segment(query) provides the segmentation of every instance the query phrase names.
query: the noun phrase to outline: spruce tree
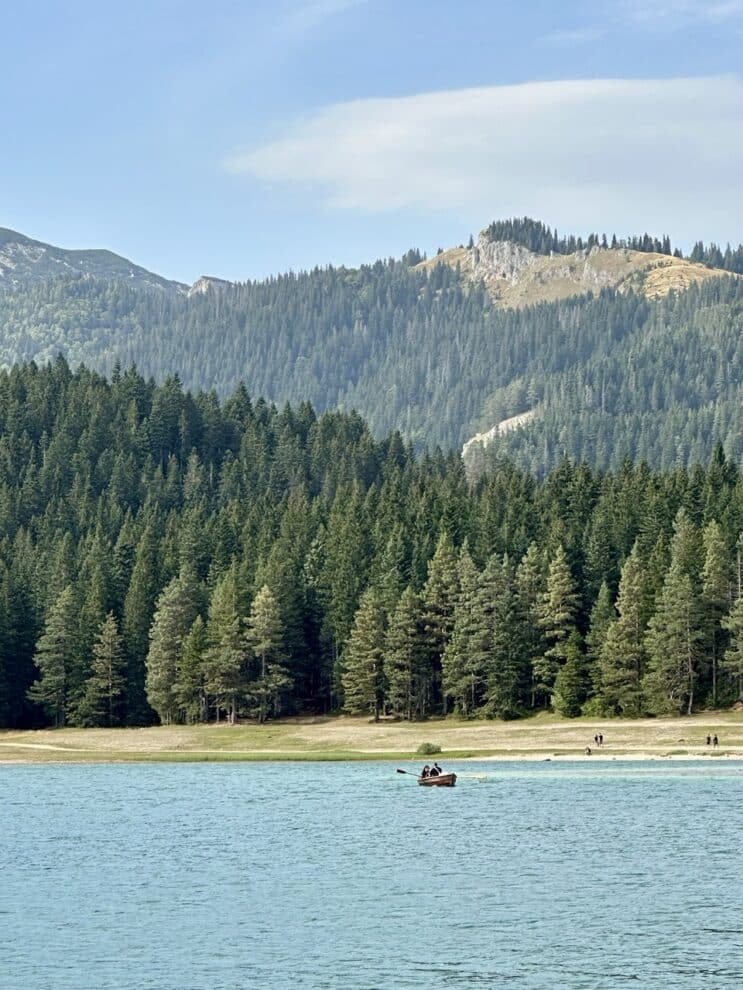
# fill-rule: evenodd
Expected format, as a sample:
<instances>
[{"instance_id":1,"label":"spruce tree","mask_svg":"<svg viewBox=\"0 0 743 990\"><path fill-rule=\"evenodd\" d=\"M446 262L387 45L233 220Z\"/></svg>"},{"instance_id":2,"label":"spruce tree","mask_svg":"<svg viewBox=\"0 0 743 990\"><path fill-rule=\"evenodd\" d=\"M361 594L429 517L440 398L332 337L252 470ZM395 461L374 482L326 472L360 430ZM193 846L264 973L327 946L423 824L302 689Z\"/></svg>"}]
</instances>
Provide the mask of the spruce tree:
<instances>
[{"instance_id":1,"label":"spruce tree","mask_svg":"<svg viewBox=\"0 0 743 990\"><path fill-rule=\"evenodd\" d=\"M553 702L554 708L560 715L571 718L578 717L581 713L583 704L589 691L590 681L578 631L574 629L569 635L564 647L564 662L559 669L555 679Z\"/></svg>"},{"instance_id":2,"label":"spruce tree","mask_svg":"<svg viewBox=\"0 0 743 990\"><path fill-rule=\"evenodd\" d=\"M486 713L504 719L515 718L524 711L528 703L531 669L528 656L524 650L528 628L515 582L515 576L507 558L502 561L494 555L486 566L481 584L479 609L484 621L483 659L486 672L485 702L483 708Z\"/></svg>"},{"instance_id":3,"label":"spruce tree","mask_svg":"<svg viewBox=\"0 0 743 990\"><path fill-rule=\"evenodd\" d=\"M120 724L126 685L125 673L126 663L122 641L114 614L109 612L100 627L93 646L93 657L90 676L86 682L84 695L78 713L81 724L89 726L112 726Z\"/></svg>"},{"instance_id":4,"label":"spruce tree","mask_svg":"<svg viewBox=\"0 0 743 990\"><path fill-rule=\"evenodd\" d=\"M145 689L145 663L149 647L149 636L160 584L161 564L155 521L146 523L136 551L132 573L124 603L122 622L122 629L127 659L127 693L126 702L127 720L130 725L151 721L152 711L148 704Z\"/></svg>"},{"instance_id":5,"label":"spruce tree","mask_svg":"<svg viewBox=\"0 0 743 990\"><path fill-rule=\"evenodd\" d=\"M431 688L432 700L434 704L446 697L441 690L442 657L454 629L455 613L460 590L457 557L452 542L447 532L443 531L440 536L433 556L429 562L427 579L422 592L424 630L427 662L431 672Z\"/></svg>"},{"instance_id":6,"label":"spruce tree","mask_svg":"<svg viewBox=\"0 0 743 990\"><path fill-rule=\"evenodd\" d=\"M645 642L648 655L647 670L641 682L647 709L654 714L691 713L693 708L703 634L700 628L698 603L689 574L682 569L682 559L674 559L667 575L658 607L649 624Z\"/></svg>"},{"instance_id":7,"label":"spruce tree","mask_svg":"<svg viewBox=\"0 0 743 990\"><path fill-rule=\"evenodd\" d=\"M594 707L599 706L596 712L586 710L586 714L599 714L602 703L602 679L601 656L610 625L617 615L607 583L603 581L601 585L590 615L589 628L586 638L586 660L590 681L589 706L592 698L597 698Z\"/></svg>"},{"instance_id":8,"label":"spruce tree","mask_svg":"<svg viewBox=\"0 0 743 990\"><path fill-rule=\"evenodd\" d=\"M385 616L383 606L375 589L371 588L364 593L355 617L346 649L343 655L342 685L344 694L344 710L352 714L371 713L378 720L384 706L385 684L384 658L385 644Z\"/></svg>"},{"instance_id":9,"label":"spruce tree","mask_svg":"<svg viewBox=\"0 0 743 990\"><path fill-rule=\"evenodd\" d=\"M736 699L743 700L743 595L739 595L734 604L729 614L722 619L722 626L729 634L729 644L721 661L720 667L730 678L734 687Z\"/></svg>"},{"instance_id":10,"label":"spruce tree","mask_svg":"<svg viewBox=\"0 0 743 990\"><path fill-rule=\"evenodd\" d=\"M391 711L409 720L425 718L429 683L429 672L427 668L423 637L421 601L412 588L408 586L402 594L390 617L385 642L384 667L388 684L387 699Z\"/></svg>"},{"instance_id":11,"label":"spruce tree","mask_svg":"<svg viewBox=\"0 0 743 990\"><path fill-rule=\"evenodd\" d=\"M645 576L640 557L639 543L636 543L622 568L616 607L617 615L607 628L600 656L602 702L610 712L632 717L642 715L643 705L642 684L647 660L645 639L648 614L645 590Z\"/></svg>"},{"instance_id":12,"label":"spruce tree","mask_svg":"<svg viewBox=\"0 0 743 990\"><path fill-rule=\"evenodd\" d=\"M182 712L179 706L176 688L180 674L184 641L192 626L200 607L200 591L196 576L190 568L186 568L169 583L158 598L150 635L150 646L146 663L146 682L147 700L165 725L182 719Z\"/></svg>"},{"instance_id":13,"label":"spruce tree","mask_svg":"<svg viewBox=\"0 0 743 990\"><path fill-rule=\"evenodd\" d=\"M539 600L538 617L548 647L534 665L538 689L544 696L547 703L550 699L560 667L568 658L567 640L577 631L576 622L579 601L574 581L564 548L560 544L550 565L546 589ZM571 644L570 654L574 648Z\"/></svg>"},{"instance_id":14,"label":"spruce tree","mask_svg":"<svg viewBox=\"0 0 743 990\"><path fill-rule=\"evenodd\" d=\"M78 646L78 602L73 586L68 585L61 593L52 606L46 621L43 633L36 645L34 660L39 676L30 688L28 694L31 701L42 705L53 721L55 728L64 726L68 713L68 674Z\"/></svg>"},{"instance_id":15,"label":"spruce tree","mask_svg":"<svg viewBox=\"0 0 743 990\"><path fill-rule=\"evenodd\" d=\"M539 604L545 582L543 570L543 563L536 542L531 542L516 571L516 584L520 612L523 622L522 648L531 670L530 708L537 707L537 685L536 666L544 650L544 641L539 622Z\"/></svg>"},{"instance_id":16,"label":"spruce tree","mask_svg":"<svg viewBox=\"0 0 743 990\"><path fill-rule=\"evenodd\" d=\"M213 699L217 721L222 710L226 710L231 724L236 722L239 698L245 692L247 667L250 654L250 648L246 635L243 604L239 587L237 566L234 562L230 568L217 583L212 593L206 628L208 646L203 658L203 669L207 694ZM189 708L198 699L198 695L189 701ZM190 682L199 690L198 680Z\"/></svg>"},{"instance_id":17,"label":"spruce tree","mask_svg":"<svg viewBox=\"0 0 743 990\"><path fill-rule=\"evenodd\" d=\"M176 702L187 723L208 722L208 710L205 663L205 657L208 647L206 627L201 615L197 615L183 643L182 655L179 670L173 689Z\"/></svg>"},{"instance_id":18,"label":"spruce tree","mask_svg":"<svg viewBox=\"0 0 743 990\"><path fill-rule=\"evenodd\" d=\"M704 620L704 653L709 658L711 679L710 692L710 699L713 706L717 704L718 667L725 648L725 631L721 621L729 606L731 589L731 561L721 528L717 522L713 520L704 528L703 535L705 554L702 576L702 605Z\"/></svg>"},{"instance_id":19,"label":"spruce tree","mask_svg":"<svg viewBox=\"0 0 743 990\"><path fill-rule=\"evenodd\" d=\"M473 717L483 701L486 678L486 635L479 591L480 577L465 544L461 551L458 567L458 581L459 589L454 616L454 626L442 657L442 686L445 697L452 700L455 712L464 717Z\"/></svg>"},{"instance_id":20,"label":"spruce tree","mask_svg":"<svg viewBox=\"0 0 743 990\"><path fill-rule=\"evenodd\" d=\"M274 714L280 714L281 695L291 687L292 680L283 664L283 625L278 603L270 588L265 584L258 592L251 608L248 620L247 640L258 663L255 675L249 680L246 691L248 696L253 702L259 723L265 722L271 707Z\"/></svg>"}]
</instances>

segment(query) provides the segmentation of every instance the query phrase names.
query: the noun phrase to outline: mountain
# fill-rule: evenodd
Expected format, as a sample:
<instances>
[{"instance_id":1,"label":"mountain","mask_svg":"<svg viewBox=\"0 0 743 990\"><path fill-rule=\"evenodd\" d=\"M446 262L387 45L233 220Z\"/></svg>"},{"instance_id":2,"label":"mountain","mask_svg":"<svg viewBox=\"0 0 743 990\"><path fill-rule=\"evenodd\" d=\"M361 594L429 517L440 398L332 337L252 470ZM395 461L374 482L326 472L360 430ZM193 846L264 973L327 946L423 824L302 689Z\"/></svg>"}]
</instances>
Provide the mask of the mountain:
<instances>
[{"instance_id":1,"label":"mountain","mask_svg":"<svg viewBox=\"0 0 743 990\"><path fill-rule=\"evenodd\" d=\"M566 254L552 253L546 255L535 252L520 244L505 240L492 240L487 230L483 231L472 247L451 249L420 264L425 269L443 263L459 269L467 282L483 281L496 305L502 308L519 308L545 302L552 302L610 287L622 292L635 291L651 299L660 298L672 291L682 291L711 279L722 277L726 272L676 256L636 250L622 246L614 248L597 244Z\"/></svg>"},{"instance_id":2,"label":"mountain","mask_svg":"<svg viewBox=\"0 0 743 990\"><path fill-rule=\"evenodd\" d=\"M163 278L107 250L71 250L59 248L30 238L7 228L0 228L0 290L16 289L61 277L80 276L118 281L144 289L156 289L174 293L181 293L187 290L187 286Z\"/></svg>"},{"instance_id":3,"label":"mountain","mask_svg":"<svg viewBox=\"0 0 743 990\"><path fill-rule=\"evenodd\" d=\"M280 404L310 401L316 409L359 410L378 437L398 428L414 444L459 449L478 433L486 440L467 446L468 465L475 474L491 459L509 456L541 473L568 456L601 467L618 466L625 457L642 458L662 469L707 459L717 441L734 460L743 458L743 250L697 244L688 260L671 251L670 242L645 235L623 242L615 237L561 238L533 220L494 223L460 252L458 265L446 251L428 263L415 249L402 258L351 269L331 267L238 284L204 276L189 292L175 282L173 291L159 291L131 276L128 262L118 258L119 274L78 268L66 274L17 281L0 294L0 365L53 360L61 351L69 362L105 372L134 363L142 373L161 381L175 373L188 388L212 390L224 398L243 380L250 394Z\"/></svg>"}]
</instances>

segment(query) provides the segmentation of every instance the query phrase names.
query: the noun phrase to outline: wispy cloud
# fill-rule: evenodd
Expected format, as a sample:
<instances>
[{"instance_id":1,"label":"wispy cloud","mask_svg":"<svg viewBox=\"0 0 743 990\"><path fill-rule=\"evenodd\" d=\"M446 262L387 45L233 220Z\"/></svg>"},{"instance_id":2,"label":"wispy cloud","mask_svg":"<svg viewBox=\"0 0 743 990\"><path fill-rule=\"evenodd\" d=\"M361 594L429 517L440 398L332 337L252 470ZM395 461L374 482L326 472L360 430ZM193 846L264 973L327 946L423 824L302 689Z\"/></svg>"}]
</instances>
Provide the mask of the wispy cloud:
<instances>
[{"instance_id":1,"label":"wispy cloud","mask_svg":"<svg viewBox=\"0 0 743 990\"><path fill-rule=\"evenodd\" d=\"M656 0L652 3L647 0L620 0L618 13L637 26L654 29L672 29L683 28L698 24L721 24L743 19L743 0Z\"/></svg>"},{"instance_id":2,"label":"wispy cloud","mask_svg":"<svg viewBox=\"0 0 743 990\"><path fill-rule=\"evenodd\" d=\"M298 37L312 32L325 23L336 17L364 4L368 0L293 0L279 14L279 31L286 36Z\"/></svg>"},{"instance_id":3,"label":"wispy cloud","mask_svg":"<svg viewBox=\"0 0 743 990\"><path fill-rule=\"evenodd\" d=\"M585 44L597 41L606 36L608 32L606 28L601 27L586 27L554 31L543 36L539 39L542 44L570 47Z\"/></svg>"},{"instance_id":4,"label":"wispy cloud","mask_svg":"<svg viewBox=\"0 0 743 990\"><path fill-rule=\"evenodd\" d=\"M743 170L743 84L736 76L661 80L579 80L455 90L393 99L370 99L339 104L320 110L292 126L280 139L229 159L228 168L271 184L293 184L333 208L370 212L402 210L450 211L473 223L498 215L533 214L563 226L665 230L682 237L728 230L737 235L743 225L739 180Z\"/></svg>"}]
</instances>

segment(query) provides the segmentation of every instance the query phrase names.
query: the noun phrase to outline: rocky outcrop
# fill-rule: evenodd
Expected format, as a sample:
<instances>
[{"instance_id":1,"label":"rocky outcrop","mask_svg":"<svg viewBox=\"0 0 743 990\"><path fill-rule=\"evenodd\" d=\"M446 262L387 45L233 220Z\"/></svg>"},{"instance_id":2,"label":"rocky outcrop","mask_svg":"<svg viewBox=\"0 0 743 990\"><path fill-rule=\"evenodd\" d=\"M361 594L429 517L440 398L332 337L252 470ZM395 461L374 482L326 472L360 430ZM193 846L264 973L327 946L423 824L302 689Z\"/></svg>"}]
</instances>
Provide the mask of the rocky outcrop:
<instances>
[{"instance_id":1,"label":"rocky outcrop","mask_svg":"<svg viewBox=\"0 0 743 990\"><path fill-rule=\"evenodd\" d=\"M540 256L520 245L507 241L489 241L485 233L481 233L476 245L471 248L471 270L474 277L486 280L494 279L505 280L515 285L525 269L533 268L540 261Z\"/></svg>"},{"instance_id":2,"label":"rocky outcrop","mask_svg":"<svg viewBox=\"0 0 743 990\"><path fill-rule=\"evenodd\" d=\"M535 408L501 421L489 430L475 435L464 444L462 450L462 456L465 461L477 445L485 449L497 436L501 436L520 428L536 417L537 413Z\"/></svg>"},{"instance_id":3,"label":"rocky outcrop","mask_svg":"<svg viewBox=\"0 0 743 990\"><path fill-rule=\"evenodd\" d=\"M460 270L466 280L484 282L496 304L503 308L517 308L545 302L553 302L573 296L598 292L607 287L613 287L620 291L635 290L651 298L661 297L671 291L680 291L711 278L730 277L731 273L718 269L711 269L678 257L650 252L641 252L623 247L611 248L597 245L568 254L539 254L515 242L491 240L484 230L471 248L453 248L421 263L420 267L429 268L442 263Z\"/></svg>"},{"instance_id":4,"label":"rocky outcrop","mask_svg":"<svg viewBox=\"0 0 743 990\"><path fill-rule=\"evenodd\" d=\"M217 290L232 287L234 283L220 278L209 276L201 276L188 290L187 294L188 298L200 295L204 295L213 290Z\"/></svg>"}]
</instances>

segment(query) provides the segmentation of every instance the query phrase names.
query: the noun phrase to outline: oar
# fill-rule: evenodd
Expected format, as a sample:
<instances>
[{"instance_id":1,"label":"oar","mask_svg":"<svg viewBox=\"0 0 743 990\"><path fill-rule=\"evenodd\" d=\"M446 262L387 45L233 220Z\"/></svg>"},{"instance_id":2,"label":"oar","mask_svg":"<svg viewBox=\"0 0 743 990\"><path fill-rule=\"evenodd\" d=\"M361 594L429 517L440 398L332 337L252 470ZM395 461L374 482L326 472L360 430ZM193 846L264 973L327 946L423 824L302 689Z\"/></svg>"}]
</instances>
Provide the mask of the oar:
<instances>
[{"instance_id":1,"label":"oar","mask_svg":"<svg viewBox=\"0 0 743 990\"><path fill-rule=\"evenodd\" d=\"M402 769L397 769L396 773L397 772L401 774L409 774L418 777L419 775L420 774L416 773Z\"/></svg>"}]
</instances>

